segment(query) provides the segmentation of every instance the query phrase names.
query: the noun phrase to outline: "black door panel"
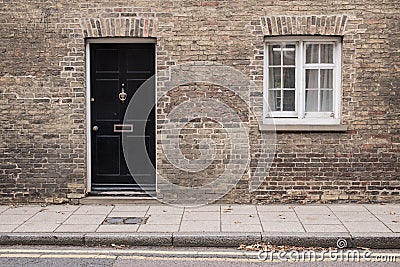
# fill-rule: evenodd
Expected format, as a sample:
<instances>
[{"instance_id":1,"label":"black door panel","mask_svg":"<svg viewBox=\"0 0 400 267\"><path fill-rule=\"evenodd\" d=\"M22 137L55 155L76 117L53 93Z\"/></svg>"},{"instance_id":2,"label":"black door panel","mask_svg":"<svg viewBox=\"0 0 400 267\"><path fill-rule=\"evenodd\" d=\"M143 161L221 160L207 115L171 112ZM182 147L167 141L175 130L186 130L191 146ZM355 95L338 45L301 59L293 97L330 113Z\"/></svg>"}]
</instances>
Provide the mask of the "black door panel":
<instances>
[{"instance_id":1,"label":"black door panel","mask_svg":"<svg viewBox=\"0 0 400 267\"><path fill-rule=\"evenodd\" d=\"M134 114L130 120L124 122L124 115L130 100L135 94L140 86L155 73L155 44L150 43L146 44L90 44L91 68L91 128L92 191L122 191L139 190L144 187L148 190L155 190L155 108L147 118L142 114ZM129 132L128 138L132 138L132 145L128 148L129 154L134 153L131 159L125 158L122 146L122 134L125 130ZM154 105L155 97L155 88L134 97L141 97L139 102ZM118 96L123 87L127 97L125 101L121 101ZM145 157L149 157L153 166L146 165L143 160ZM126 163L128 159L132 163L133 169L131 174Z\"/></svg>"}]
</instances>

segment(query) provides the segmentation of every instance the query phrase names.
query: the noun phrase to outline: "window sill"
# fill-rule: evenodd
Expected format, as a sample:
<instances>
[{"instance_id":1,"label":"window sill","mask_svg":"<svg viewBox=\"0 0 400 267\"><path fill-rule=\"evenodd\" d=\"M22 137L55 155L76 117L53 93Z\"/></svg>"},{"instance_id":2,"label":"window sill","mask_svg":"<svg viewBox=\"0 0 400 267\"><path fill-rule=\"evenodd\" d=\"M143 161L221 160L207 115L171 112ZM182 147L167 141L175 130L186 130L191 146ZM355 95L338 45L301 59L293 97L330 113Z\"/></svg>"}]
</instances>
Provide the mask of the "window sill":
<instances>
[{"instance_id":1,"label":"window sill","mask_svg":"<svg viewBox=\"0 0 400 267\"><path fill-rule=\"evenodd\" d=\"M280 132L287 131L298 131L296 132L302 131L306 132L308 131L312 131L337 132L344 132L348 130L348 125L343 125L339 124L335 125L323 125L301 124L269 124L263 124L259 126L260 131L276 131Z\"/></svg>"}]
</instances>

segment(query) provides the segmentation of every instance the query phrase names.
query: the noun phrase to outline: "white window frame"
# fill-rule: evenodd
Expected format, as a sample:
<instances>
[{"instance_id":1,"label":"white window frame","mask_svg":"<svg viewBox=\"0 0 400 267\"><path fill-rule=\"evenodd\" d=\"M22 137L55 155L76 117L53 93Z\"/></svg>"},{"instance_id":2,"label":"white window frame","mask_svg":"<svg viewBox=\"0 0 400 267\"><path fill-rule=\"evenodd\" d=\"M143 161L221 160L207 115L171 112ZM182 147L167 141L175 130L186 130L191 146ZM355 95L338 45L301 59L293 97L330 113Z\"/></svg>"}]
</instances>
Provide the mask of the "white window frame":
<instances>
[{"instance_id":1,"label":"white window frame","mask_svg":"<svg viewBox=\"0 0 400 267\"><path fill-rule=\"evenodd\" d=\"M271 125L340 125L341 95L341 53L342 49L340 37L302 36L287 36L285 37L267 37L264 42L264 59L263 110L263 123ZM295 112L273 111L268 110L268 101L269 61L268 44L281 43L296 44L295 85L296 91ZM333 51L333 64L327 64L326 66L333 69L333 112L305 112L305 68L312 68L325 67L321 64L305 64L305 43L330 44L334 44Z\"/></svg>"}]
</instances>

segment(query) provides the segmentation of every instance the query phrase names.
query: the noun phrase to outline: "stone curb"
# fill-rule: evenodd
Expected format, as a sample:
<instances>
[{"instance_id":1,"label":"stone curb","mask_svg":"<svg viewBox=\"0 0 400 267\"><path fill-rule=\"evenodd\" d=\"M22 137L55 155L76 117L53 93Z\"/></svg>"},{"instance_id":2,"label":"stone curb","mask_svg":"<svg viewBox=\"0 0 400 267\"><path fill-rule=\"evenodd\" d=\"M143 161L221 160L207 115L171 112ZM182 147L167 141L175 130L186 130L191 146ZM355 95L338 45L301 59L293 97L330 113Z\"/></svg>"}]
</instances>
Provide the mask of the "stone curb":
<instances>
[{"instance_id":1,"label":"stone curb","mask_svg":"<svg viewBox=\"0 0 400 267\"><path fill-rule=\"evenodd\" d=\"M110 246L113 244L119 245L140 246L173 246L172 233L124 233L117 233L119 234L111 233L89 233L84 235L85 245L90 246L94 246L103 245Z\"/></svg>"},{"instance_id":2,"label":"stone curb","mask_svg":"<svg viewBox=\"0 0 400 267\"><path fill-rule=\"evenodd\" d=\"M214 233L194 232L186 233L180 232L178 233L173 233L173 245L179 247L237 247L242 244L255 244L261 242L262 238L261 233Z\"/></svg>"},{"instance_id":3,"label":"stone curb","mask_svg":"<svg viewBox=\"0 0 400 267\"><path fill-rule=\"evenodd\" d=\"M359 233L355 234L352 234L352 245L355 247L363 247L383 249L399 249L400 247L400 234L392 233Z\"/></svg>"},{"instance_id":4,"label":"stone curb","mask_svg":"<svg viewBox=\"0 0 400 267\"><path fill-rule=\"evenodd\" d=\"M251 245L259 242L263 242L278 245L287 245L309 247L330 247L335 248L338 238L346 240L348 248L353 248L362 247L380 249L396 249L400 247L400 235L393 233L361 233L351 235L347 233L276 233L205 233L201 232L191 233L177 233L0 233L0 245L44 245L67 246L97 246L104 245L109 246L113 244L119 245L138 246L165 246L188 247L237 247L242 244Z\"/></svg>"},{"instance_id":5,"label":"stone curb","mask_svg":"<svg viewBox=\"0 0 400 267\"><path fill-rule=\"evenodd\" d=\"M338 239L344 239L347 243L347 247L352 247L352 242L351 235L348 233L338 232L340 233L299 233L277 232L263 232L262 235L262 242L277 245L287 245L309 247L328 247L336 248Z\"/></svg>"},{"instance_id":6,"label":"stone curb","mask_svg":"<svg viewBox=\"0 0 400 267\"><path fill-rule=\"evenodd\" d=\"M7 233L2 233L0 236L0 245L56 245L77 246L81 246L85 245L84 235L77 233Z\"/></svg>"}]
</instances>

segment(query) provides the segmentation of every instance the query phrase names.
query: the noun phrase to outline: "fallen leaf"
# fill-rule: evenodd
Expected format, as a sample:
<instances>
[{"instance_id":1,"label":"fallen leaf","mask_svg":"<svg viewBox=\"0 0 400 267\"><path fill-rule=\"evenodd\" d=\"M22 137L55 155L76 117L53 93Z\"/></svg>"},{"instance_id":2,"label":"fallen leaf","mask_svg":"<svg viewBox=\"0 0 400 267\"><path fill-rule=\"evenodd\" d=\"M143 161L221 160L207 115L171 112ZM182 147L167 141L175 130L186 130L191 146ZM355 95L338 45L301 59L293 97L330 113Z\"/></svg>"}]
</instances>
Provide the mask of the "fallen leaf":
<instances>
[{"instance_id":1,"label":"fallen leaf","mask_svg":"<svg viewBox=\"0 0 400 267\"><path fill-rule=\"evenodd\" d=\"M281 214L278 215L280 219L286 219L285 215Z\"/></svg>"},{"instance_id":2,"label":"fallen leaf","mask_svg":"<svg viewBox=\"0 0 400 267\"><path fill-rule=\"evenodd\" d=\"M309 250L318 251L330 250L334 250L337 248L328 247L330 248L316 247L301 247L286 245L278 245L280 246L270 244L260 243L256 243L258 244L250 245L246 245L242 244L236 249L240 250L257 251L263 250L267 250L272 251L270 250L281 251L290 251L294 250L299 251Z\"/></svg>"},{"instance_id":3,"label":"fallen leaf","mask_svg":"<svg viewBox=\"0 0 400 267\"><path fill-rule=\"evenodd\" d=\"M127 247L125 245L121 245L111 244L111 246L117 249L121 249Z\"/></svg>"},{"instance_id":4,"label":"fallen leaf","mask_svg":"<svg viewBox=\"0 0 400 267\"><path fill-rule=\"evenodd\" d=\"M246 248L246 245L242 244L236 249L238 250L242 250Z\"/></svg>"}]
</instances>

